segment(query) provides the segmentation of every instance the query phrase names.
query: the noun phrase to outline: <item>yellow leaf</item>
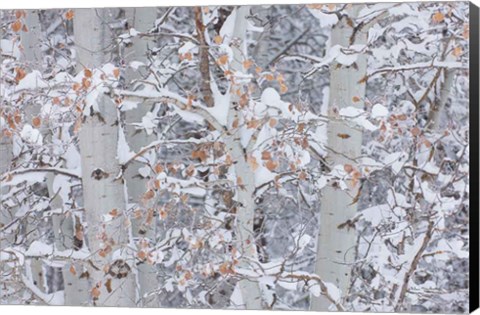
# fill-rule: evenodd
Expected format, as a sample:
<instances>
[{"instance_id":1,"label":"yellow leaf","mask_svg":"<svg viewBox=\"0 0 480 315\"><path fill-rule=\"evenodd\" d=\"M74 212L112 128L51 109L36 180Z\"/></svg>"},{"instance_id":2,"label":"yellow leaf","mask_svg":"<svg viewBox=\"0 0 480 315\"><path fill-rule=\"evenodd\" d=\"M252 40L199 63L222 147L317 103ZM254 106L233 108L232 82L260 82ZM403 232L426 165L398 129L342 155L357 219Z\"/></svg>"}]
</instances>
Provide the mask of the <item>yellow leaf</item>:
<instances>
[{"instance_id":1,"label":"yellow leaf","mask_svg":"<svg viewBox=\"0 0 480 315\"><path fill-rule=\"evenodd\" d=\"M455 47L452 53L455 57L459 57L463 52L462 48L460 46L456 46L458 47Z\"/></svg>"}]
</instances>

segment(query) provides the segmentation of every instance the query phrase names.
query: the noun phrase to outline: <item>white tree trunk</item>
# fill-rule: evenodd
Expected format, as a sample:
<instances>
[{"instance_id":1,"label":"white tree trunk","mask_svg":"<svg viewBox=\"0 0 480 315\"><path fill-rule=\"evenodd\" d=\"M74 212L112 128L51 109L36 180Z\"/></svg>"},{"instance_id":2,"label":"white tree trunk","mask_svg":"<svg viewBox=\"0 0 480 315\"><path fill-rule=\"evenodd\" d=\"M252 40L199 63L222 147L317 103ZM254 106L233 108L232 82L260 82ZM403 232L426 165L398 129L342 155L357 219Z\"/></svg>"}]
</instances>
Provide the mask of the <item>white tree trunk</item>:
<instances>
[{"instance_id":1,"label":"white tree trunk","mask_svg":"<svg viewBox=\"0 0 480 315\"><path fill-rule=\"evenodd\" d=\"M238 265L241 268L248 269L259 268L255 263L258 262L258 258L254 235L254 223L255 205L254 201L255 181L254 174L247 161L247 158L240 140L240 135L236 133L227 138L226 143L226 147L232 158L236 162L235 167L236 176L242 179L238 183L236 199L240 203L236 213L235 230L237 241L237 246L242 255ZM236 14L235 19L234 30L232 36L235 42L239 43L240 47L233 47L233 60L231 64L231 68L233 72L244 72L242 63L246 55L246 30L247 24L246 17L249 12L250 6L240 6L231 14ZM258 282L254 279L243 279L238 282L246 309L262 309L261 291ZM231 127L235 119L239 118L240 112L235 108L239 101L239 97L236 93L232 93L230 103L228 123Z\"/></svg>"},{"instance_id":2,"label":"white tree trunk","mask_svg":"<svg viewBox=\"0 0 480 315\"><path fill-rule=\"evenodd\" d=\"M433 131L437 131L440 129L442 112L444 112L447 103L449 99L454 81L455 75L455 69L450 69L446 68L443 70L444 74L444 80L442 84L439 97L435 99L435 105L430 114L429 123L430 124L429 128Z\"/></svg>"},{"instance_id":3,"label":"white tree trunk","mask_svg":"<svg viewBox=\"0 0 480 315\"><path fill-rule=\"evenodd\" d=\"M21 43L23 47L23 58L26 63L30 65L34 68L40 68L42 60L41 41L42 37L42 33L38 10L26 10L26 15L24 19L24 23L28 31L26 32L22 30L20 33L21 39Z\"/></svg>"},{"instance_id":4,"label":"white tree trunk","mask_svg":"<svg viewBox=\"0 0 480 315\"><path fill-rule=\"evenodd\" d=\"M115 179L121 170L117 158L118 132L118 115L116 106L112 100L105 95L100 95L97 100L99 112L92 115L87 112L79 134L79 141L81 160L84 206L86 215L88 247L92 254L89 270L91 281L92 297L96 305L109 306L134 306L136 297L135 290L135 277L131 270L135 263L133 255L129 249L129 230L124 213L126 205L125 189L123 179ZM107 53L113 40L107 26L107 9L75 9L74 28L78 59L81 66L92 68L97 68L109 61ZM114 209L116 209L118 216L105 224L103 217ZM103 233L108 239L104 242L100 237ZM124 278L117 270L122 269L125 273ZM110 244L111 251L107 250Z\"/></svg>"},{"instance_id":5,"label":"white tree trunk","mask_svg":"<svg viewBox=\"0 0 480 315\"><path fill-rule=\"evenodd\" d=\"M350 227L338 228L341 224L354 217L357 210L357 204L352 202L358 191L358 185L349 185L348 190L343 190L329 186L325 187L322 192L320 207L321 207L319 233L317 243L317 259L315 267L315 271L324 281L333 283L339 288L344 296L348 290L351 270L354 261L355 229ZM366 75L367 59L366 54L359 54L355 66L339 66L335 63L331 65L330 80L329 116L334 117L333 110L351 106L364 109L365 83L358 83ZM355 166L356 163L354 159L360 156L362 143L362 132L350 124L332 119L329 123L327 130L328 138L328 151L327 162L329 167L348 164ZM362 29L355 34L354 43L350 42L354 27L347 21L347 17L343 17L333 28L331 36L331 46L338 45L348 47L352 44L363 45L367 43L367 30ZM323 296L318 297L312 297L311 309L315 311L327 311L331 303ZM355 5L348 9L349 16L354 18L364 6ZM344 139L338 134L349 134L349 138ZM361 101L353 101L354 97L359 98Z\"/></svg>"},{"instance_id":6,"label":"white tree trunk","mask_svg":"<svg viewBox=\"0 0 480 315\"><path fill-rule=\"evenodd\" d=\"M23 18L23 22L26 29L22 29L20 32L20 41L23 49L21 59L26 65L36 69L41 68L42 54L40 45L42 34L38 10L25 10L25 17ZM30 262L31 272L33 282L41 291L45 292L45 267L43 266L42 259L33 258ZM37 116L41 110L41 105L33 104L28 104L25 108L25 117L27 122L30 123L33 117ZM38 222L34 221L26 227L27 231L33 231L35 234L37 229L36 224Z\"/></svg>"},{"instance_id":7,"label":"white tree trunk","mask_svg":"<svg viewBox=\"0 0 480 315\"><path fill-rule=\"evenodd\" d=\"M138 133L133 123L141 123L144 116L149 112L151 108L144 104L140 104L136 109L125 112L126 127L125 129L127 142L129 143L130 148L137 152L143 147L156 140L155 134L149 135L143 130ZM155 307L160 306L157 294L150 294L159 288L158 275L157 277L156 267L143 262L138 267L138 279L140 300L138 306ZM146 192L146 180L140 177L138 171L143 164L135 162L130 164L125 173L129 203L134 204L140 203L142 195ZM145 7L147 8L128 8L125 12L129 25L139 32L147 32L153 27L157 16L157 12L156 8ZM149 62L147 55L149 50L155 47L155 41L150 37L143 38L135 38L131 49L126 52L126 59L128 62L135 61L140 61L147 65ZM134 238L142 238L151 242L155 242L156 230L156 222L154 219L150 226L142 226L145 220L146 219L132 220L132 233ZM137 80L147 76L146 68L141 67L137 70L129 69L126 74L127 84L132 84L134 80ZM143 234L139 233L141 228L145 228L147 231ZM140 84L134 84L134 89L139 88Z\"/></svg>"}]
</instances>

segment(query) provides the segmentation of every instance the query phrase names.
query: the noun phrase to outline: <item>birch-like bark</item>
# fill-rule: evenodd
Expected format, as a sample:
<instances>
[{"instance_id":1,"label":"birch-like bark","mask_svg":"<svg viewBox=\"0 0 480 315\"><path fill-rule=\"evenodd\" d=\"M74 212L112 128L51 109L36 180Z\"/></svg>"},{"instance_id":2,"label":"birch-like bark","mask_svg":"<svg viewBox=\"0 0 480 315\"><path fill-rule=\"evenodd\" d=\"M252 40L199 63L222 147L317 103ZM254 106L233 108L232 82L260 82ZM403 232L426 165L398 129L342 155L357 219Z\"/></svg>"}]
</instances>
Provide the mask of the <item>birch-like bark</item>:
<instances>
[{"instance_id":1,"label":"birch-like bark","mask_svg":"<svg viewBox=\"0 0 480 315\"><path fill-rule=\"evenodd\" d=\"M441 86L440 93L439 97L436 100L435 105L432 109L430 113L429 122L430 129L434 131L438 131L440 127L441 123L441 116L444 111L449 99L454 81L455 75L455 69L443 68L444 76L444 80Z\"/></svg>"},{"instance_id":2,"label":"birch-like bark","mask_svg":"<svg viewBox=\"0 0 480 315\"><path fill-rule=\"evenodd\" d=\"M23 52L22 56L26 63L35 68L40 68L42 61L42 54L41 45L42 33L38 10L25 10L26 14L24 18L24 23L26 27L26 31L21 30L20 35L21 39L21 43L23 47Z\"/></svg>"},{"instance_id":3,"label":"birch-like bark","mask_svg":"<svg viewBox=\"0 0 480 315\"><path fill-rule=\"evenodd\" d=\"M258 258L254 235L254 222L255 206L254 199L255 183L254 174L247 161L247 156L241 143L239 134L235 133L226 138L226 147L235 162L235 172L238 179L239 177L236 197L239 204L236 214L235 229L237 240L237 246L241 253L238 266L239 268L252 269L257 267ZM232 47L233 51L233 60L231 63L231 71L240 73L244 71L242 63L246 55L246 30L247 24L246 17L250 8L249 6L242 6L235 9L231 14L236 14L232 38L233 42L238 43L237 47ZM246 309L262 309L261 291L258 282L254 279L241 279L239 285L244 303ZM241 114L236 107L240 100L238 95L232 92L229 106L228 125L232 126L233 123Z\"/></svg>"},{"instance_id":4,"label":"birch-like bark","mask_svg":"<svg viewBox=\"0 0 480 315\"><path fill-rule=\"evenodd\" d=\"M40 69L42 61L42 53L40 45L41 43L42 33L38 10L25 10L25 15L23 19L24 27L20 32L20 39L22 50L21 61L31 68ZM31 274L33 282L40 291L45 292L45 267L43 266L42 259L34 258L30 261ZM37 116L41 111L41 105L35 104L27 104L24 109L26 121L30 123L33 117ZM36 225L38 221L34 220L26 225L26 233L32 232L36 234L38 229Z\"/></svg>"},{"instance_id":5,"label":"birch-like bark","mask_svg":"<svg viewBox=\"0 0 480 315\"><path fill-rule=\"evenodd\" d=\"M328 186L323 189L321 199L320 224L317 245L317 258L315 266L315 273L326 282L330 282L336 285L344 295L348 290L351 269L354 261L355 229L348 227L340 228L341 224L354 217L357 210L357 205L353 200L358 193L358 183L356 186L350 185L347 190ZM367 59L366 54L359 54L354 65L347 67L335 63L331 65L330 82L329 115L334 116L334 109L338 110L345 107L353 106L363 110L366 84L358 82L366 75ZM328 138L328 155L326 161L330 167L347 164L356 165L355 158L360 157L362 142L362 132L349 123L332 119L329 123L327 130ZM331 36L331 46L338 45L348 47L353 44L364 46L367 42L367 32L366 28L359 28L354 34L354 23L349 19L354 19L363 6L356 5L347 10L348 16L343 16L333 28ZM311 309L315 311L327 311L332 303L323 296L311 298ZM349 134L348 138L337 136L341 134ZM354 97L361 100L353 102Z\"/></svg>"},{"instance_id":6,"label":"birch-like bark","mask_svg":"<svg viewBox=\"0 0 480 315\"><path fill-rule=\"evenodd\" d=\"M91 281L91 293L94 304L104 306L134 306L136 297L135 290L135 277L131 270L135 263L133 255L129 249L129 229L124 214L126 205L125 190L123 179L114 179L120 171L120 166L117 159L118 133L118 115L116 106L112 100L102 93L96 101L100 112L93 114L85 113L85 118L79 133L79 141L81 161L84 206L86 215L88 248L92 254L88 269ZM75 43L76 44L80 72L83 66L93 69L100 67L109 60L108 52L111 48L112 38L107 25L107 9L76 9L74 21ZM105 223L103 217L115 209L118 214L114 219Z\"/></svg>"},{"instance_id":7,"label":"birch-like bark","mask_svg":"<svg viewBox=\"0 0 480 315\"><path fill-rule=\"evenodd\" d=\"M133 124L142 122L142 118L150 111L151 107L141 103L136 109L125 112L126 128L126 138L130 148L137 152L142 148L156 140L155 134L148 135L144 130L138 131ZM138 288L140 299L137 306L156 307L160 306L157 294L151 294L159 288L158 278L155 265L149 265L146 262L138 265ZM141 163L133 162L127 169L125 173L128 195L128 202L131 204L138 204L146 190L146 180L139 176L139 168L143 166ZM124 11L130 25L136 30L140 32L146 32L153 28L157 16L157 12L156 8L129 8ZM133 61L139 61L147 65L149 64L148 56L149 50L155 47L156 43L152 36L151 37L135 38L131 49L126 51L126 60L130 62ZM132 234L134 238L146 240L151 243L155 243L156 229L156 219L147 227L145 223L145 218L140 219L132 221ZM129 69L126 74L126 78L127 84L132 84L133 81L149 76L146 68L141 67L136 71ZM134 91L141 86L140 84L133 84ZM142 206L150 207L150 203ZM140 232L142 228L144 231Z\"/></svg>"}]
</instances>

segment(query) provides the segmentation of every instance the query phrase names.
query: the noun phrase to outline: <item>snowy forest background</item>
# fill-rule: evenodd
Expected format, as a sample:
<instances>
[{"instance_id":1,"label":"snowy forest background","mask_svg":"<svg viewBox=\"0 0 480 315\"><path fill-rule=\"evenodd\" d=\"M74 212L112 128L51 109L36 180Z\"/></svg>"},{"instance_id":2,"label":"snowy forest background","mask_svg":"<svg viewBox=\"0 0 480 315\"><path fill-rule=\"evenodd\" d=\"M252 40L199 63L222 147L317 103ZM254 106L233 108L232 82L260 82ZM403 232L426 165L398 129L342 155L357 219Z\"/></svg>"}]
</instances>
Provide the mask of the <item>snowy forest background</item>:
<instances>
[{"instance_id":1,"label":"snowy forest background","mask_svg":"<svg viewBox=\"0 0 480 315\"><path fill-rule=\"evenodd\" d=\"M98 305L102 306L375 311L468 313L469 139L468 107L469 3L416 3L290 5L28 10L0 10L1 49L0 78L0 273L0 304Z\"/></svg>"}]
</instances>

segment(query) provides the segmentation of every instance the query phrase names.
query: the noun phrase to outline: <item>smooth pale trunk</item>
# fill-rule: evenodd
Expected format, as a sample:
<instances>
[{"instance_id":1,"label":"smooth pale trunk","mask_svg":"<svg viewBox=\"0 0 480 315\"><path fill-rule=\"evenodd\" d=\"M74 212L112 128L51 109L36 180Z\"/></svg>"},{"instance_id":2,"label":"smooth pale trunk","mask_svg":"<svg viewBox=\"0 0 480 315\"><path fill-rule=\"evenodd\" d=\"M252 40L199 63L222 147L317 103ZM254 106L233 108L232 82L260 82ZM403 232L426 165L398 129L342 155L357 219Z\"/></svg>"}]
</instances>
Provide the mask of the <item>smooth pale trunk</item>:
<instances>
[{"instance_id":1,"label":"smooth pale trunk","mask_svg":"<svg viewBox=\"0 0 480 315\"><path fill-rule=\"evenodd\" d=\"M25 10L25 17L23 18L23 22L26 29L22 29L20 32L20 41L23 49L21 59L26 65L35 69L41 68L42 57L41 46L40 48L42 33L38 10ZM41 259L33 258L30 262L31 274L33 282L41 291L45 292L45 267L44 267ZM33 104L27 104L24 108L26 122L31 123L32 118L38 115L41 110L41 105ZM32 219L26 226L26 233L34 232L33 236L37 234L37 221Z\"/></svg>"},{"instance_id":2,"label":"smooth pale trunk","mask_svg":"<svg viewBox=\"0 0 480 315\"><path fill-rule=\"evenodd\" d=\"M136 152L141 148L156 140L157 137L153 134L149 135L143 130L137 131L133 123L141 123L144 116L150 111L151 107L144 104L139 104L137 108L126 112L125 114L126 126L125 130L126 134L126 138L130 148ZM160 306L157 294L151 294L160 287L159 286L156 267L143 262L138 267L138 280L140 299L138 302L139 306L153 307ZM133 162L127 169L125 173L128 195L128 202L131 204L140 204L142 195L146 192L146 180L140 176L138 171L144 164ZM140 32L147 32L153 27L157 16L157 12L156 8L126 8L125 13L126 17L130 25L136 30ZM149 62L147 56L148 50L154 48L156 43L151 37L146 37L142 38L134 38L132 48L126 51L126 60L129 62L134 61L138 61L142 62L148 66ZM145 235L139 233L145 218L138 220L132 220L132 234L134 238L141 239L145 239L151 242L155 242L156 230L156 222L154 219L151 225L147 227ZM126 74L126 84L133 84L134 91L140 84L134 84L133 81L146 77L148 75L146 67L141 67L137 70L129 69ZM147 207L152 205L146 204Z\"/></svg>"},{"instance_id":3,"label":"smooth pale trunk","mask_svg":"<svg viewBox=\"0 0 480 315\"><path fill-rule=\"evenodd\" d=\"M237 187L237 193L236 198L240 205L237 210L236 214L235 229L238 247L242 254L241 258L238 265L240 268L249 269L257 268L258 258L255 241L253 224L255 211L254 194L255 187L254 174L247 161L243 147L240 141L240 135L236 133L226 139L226 146L234 161L236 161L235 170L236 176L241 178L243 186ZM242 62L244 61L246 40L246 28L247 24L246 17L249 12L249 6L241 6L236 9L235 25L232 37L236 42L240 43L240 47L233 47L233 59L231 66L233 71L243 72ZM254 279L243 279L238 282L246 309L262 309L261 291L258 282ZM239 98L236 93L231 94L228 124L231 126L233 122L241 113L235 109L235 104L239 103Z\"/></svg>"},{"instance_id":4,"label":"smooth pale trunk","mask_svg":"<svg viewBox=\"0 0 480 315\"><path fill-rule=\"evenodd\" d=\"M136 297L133 272L127 272L125 277L120 278L114 277L107 273L115 262L129 265L131 269L135 263L133 255L128 248L129 242L129 230L124 213L126 205L124 184L122 179L115 179L121 169L117 159L118 131L118 119L116 106L110 98L105 95L100 95L97 100L99 112L92 116L87 113L79 133L79 142L81 158L84 206L86 217L86 232L89 250L92 254L88 268L90 275L90 288L94 305L105 306L134 306ZM78 72L82 71L82 66L93 69L100 67L110 60L108 54L113 39L111 33L106 24L108 20L106 9L75 9L74 28L79 65ZM101 250L107 246L99 237L104 232L114 243L111 251L101 255ZM119 215L111 221L105 223L103 217L115 208ZM103 176L99 177L92 176L95 170L100 170ZM98 295L98 299L94 300L94 295ZM98 118L99 114L104 121Z\"/></svg>"},{"instance_id":5,"label":"smooth pale trunk","mask_svg":"<svg viewBox=\"0 0 480 315\"><path fill-rule=\"evenodd\" d=\"M13 154L12 151L12 139L1 134L0 135L0 174L5 174L8 170L10 166ZM7 209L3 207L3 203L0 202L0 228L10 223L14 218L11 214L7 212ZM13 236L2 232L0 235L0 251L8 247L12 244L13 240ZM2 275L7 275L12 273L11 268L6 264L0 264L0 271ZM4 187L0 181L0 196L8 192L8 186ZM0 292L7 289L6 285L8 284L4 283L0 285ZM9 303L14 301L10 298L6 297L1 301ZM11 288L13 291L19 288ZM0 57L0 64L1 62L1 55Z\"/></svg>"},{"instance_id":6,"label":"smooth pale trunk","mask_svg":"<svg viewBox=\"0 0 480 315\"><path fill-rule=\"evenodd\" d=\"M25 10L26 14L23 21L28 31L20 31L21 43L23 47L23 52L22 56L25 62L29 65L35 69L41 67L42 60L41 41L42 37L42 33L40 21L39 16L39 10Z\"/></svg>"},{"instance_id":7,"label":"smooth pale trunk","mask_svg":"<svg viewBox=\"0 0 480 315\"><path fill-rule=\"evenodd\" d=\"M441 86L440 94L437 101L436 106L432 110L430 118L430 129L434 131L439 131L441 123L441 116L444 111L449 98L454 81L455 75L455 69L450 69L446 68L442 71L444 71L444 80Z\"/></svg>"},{"instance_id":8,"label":"smooth pale trunk","mask_svg":"<svg viewBox=\"0 0 480 315\"><path fill-rule=\"evenodd\" d=\"M322 191L321 198L320 224L317 245L317 258L315 266L315 271L324 281L333 283L342 291L342 298L347 293L350 282L350 274L355 257L354 250L356 240L355 233L355 228L338 228L341 224L354 217L357 210L357 204L352 202L359 189L358 182L356 186L349 184L347 190L343 190L329 186L325 187ZM365 93L365 83L357 83L366 75L367 59L366 54L359 54L356 63L356 67L337 66L334 62L330 67L330 80L329 115L334 118L333 108L341 109L345 107L352 106L363 109ZM328 140L328 155L326 160L330 167L348 164L356 166L355 158L360 157L362 142L362 132L349 123L331 119L327 128ZM331 46L338 45L349 47L353 29L344 17L333 28L331 36ZM315 311L327 311L331 303L323 296L311 298L311 309ZM359 45L367 44L367 31L363 29L356 33L354 44ZM350 16L356 16L363 6L354 6L348 10ZM344 139L337 135L346 133L351 137ZM361 101L354 102L353 97L358 97Z\"/></svg>"}]
</instances>

